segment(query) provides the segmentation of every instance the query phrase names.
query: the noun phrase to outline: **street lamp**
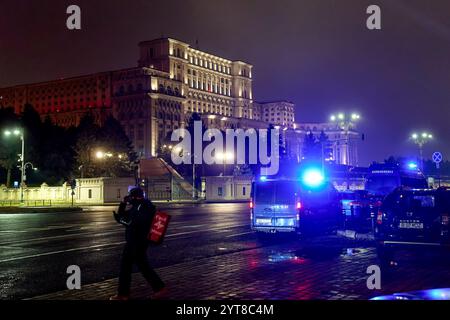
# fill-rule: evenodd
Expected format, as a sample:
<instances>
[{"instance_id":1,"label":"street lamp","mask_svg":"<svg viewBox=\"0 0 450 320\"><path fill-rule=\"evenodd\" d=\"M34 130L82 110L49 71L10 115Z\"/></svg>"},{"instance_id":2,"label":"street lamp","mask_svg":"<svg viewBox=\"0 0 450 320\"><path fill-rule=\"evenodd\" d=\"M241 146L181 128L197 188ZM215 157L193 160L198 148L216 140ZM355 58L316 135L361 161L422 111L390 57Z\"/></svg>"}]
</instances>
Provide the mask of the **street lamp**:
<instances>
[{"instance_id":1,"label":"street lamp","mask_svg":"<svg viewBox=\"0 0 450 320\"><path fill-rule=\"evenodd\" d=\"M232 152L228 152L222 153L224 152L219 152L215 155L216 161L218 163L222 162L223 166L223 174L225 177L226 169L226 164L227 164L234 160L234 153Z\"/></svg>"},{"instance_id":2,"label":"street lamp","mask_svg":"<svg viewBox=\"0 0 450 320\"><path fill-rule=\"evenodd\" d=\"M344 130L345 132L346 152L345 151L346 160L344 164L350 165L349 138L349 132L353 127L361 118L360 114L356 113L346 114L341 112L336 115L334 114L330 116L330 121L337 124L341 130ZM322 144L322 148L323 150L323 146ZM323 160L322 158L322 162L323 164Z\"/></svg>"},{"instance_id":3,"label":"street lamp","mask_svg":"<svg viewBox=\"0 0 450 320\"><path fill-rule=\"evenodd\" d=\"M20 158L21 164L20 168L21 174L21 182L20 186L21 202L22 204L24 201L24 197L23 190L25 178L25 173L24 171L25 167L25 163L24 154L25 150L24 135L23 131L18 129L13 129L15 130L6 130L5 129L4 134L7 138L13 135L15 136L19 136L21 140L21 153Z\"/></svg>"},{"instance_id":4,"label":"street lamp","mask_svg":"<svg viewBox=\"0 0 450 320\"><path fill-rule=\"evenodd\" d=\"M96 158L99 159L103 159L105 157L105 153L101 151L97 151L96 154Z\"/></svg>"},{"instance_id":5,"label":"street lamp","mask_svg":"<svg viewBox=\"0 0 450 320\"><path fill-rule=\"evenodd\" d=\"M423 172L423 148L425 144L429 141L433 139L433 135L425 131L420 134L416 133L413 133L411 136L411 140L419 147L420 161L421 166L420 168Z\"/></svg>"}]
</instances>

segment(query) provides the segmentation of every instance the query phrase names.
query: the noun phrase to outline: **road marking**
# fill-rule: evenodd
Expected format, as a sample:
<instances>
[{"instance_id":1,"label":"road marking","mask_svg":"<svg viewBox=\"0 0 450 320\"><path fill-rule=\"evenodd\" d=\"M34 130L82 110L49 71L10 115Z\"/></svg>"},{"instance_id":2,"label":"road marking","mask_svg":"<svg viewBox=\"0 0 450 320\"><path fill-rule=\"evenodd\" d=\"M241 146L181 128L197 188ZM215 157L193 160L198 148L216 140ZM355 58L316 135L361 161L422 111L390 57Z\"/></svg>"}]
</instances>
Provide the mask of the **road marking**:
<instances>
[{"instance_id":1,"label":"road marking","mask_svg":"<svg viewBox=\"0 0 450 320\"><path fill-rule=\"evenodd\" d=\"M249 234L253 233L253 231L248 231L250 232L246 232L230 235L226 236L226 238L229 238L237 236Z\"/></svg>"},{"instance_id":2,"label":"road marking","mask_svg":"<svg viewBox=\"0 0 450 320\"><path fill-rule=\"evenodd\" d=\"M62 253L84 250L88 249L92 249L104 247L118 245L126 243L124 242L126 241L122 241L120 242L110 243L108 244L96 245L85 247L75 248L57 251L55 251L26 256L18 257L11 258L0 260L0 263L26 259L39 257L52 255Z\"/></svg>"},{"instance_id":3,"label":"road marking","mask_svg":"<svg viewBox=\"0 0 450 320\"><path fill-rule=\"evenodd\" d=\"M117 231L107 231L109 232L97 233L94 232L90 233L84 233L70 234L54 236L47 237L43 237L28 239L21 240L17 241L12 241L2 242L1 241L0 246L2 246L10 244L15 244L19 245L25 243L32 242L36 242L54 239L70 238L71 237L86 235L97 235L99 236L117 233Z\"/></svg>"},{"instance_id":4,"label":"road marking","mask_svg":"<svg viewBox=\"0 0 450 320\"><path fill-rule=\"evenodd\" d=\"M182 235L196 233L208 231L214 231L223 230L228 231L227 229L231 227L236 228L234 227L238 227L247 226L247 224L241 224L243 225L238 225L219 227L213 228L201 230L197 230L182 232L172 234L168 234L166 237L166 238L175 236L180 235Z\"/></svg>"},{"instance_id":5,"label":"road marking","mask_svg":"<svg viewBox=\"0 0 450 320\"><path fill-rule=\"evenodd\" d=\"M100 233L92 232L75 233L62 235L58 235L46 237L33 238L29 239L1 242L0 241L0 246L6 246L4 245L14 244L17 246L27 243L32 242L36 242L48 240L54 240L59 239L70 238L78 236L88 236L92 235L101 236L112 234L117 234L122 232L122 229L119 229L119 225L118 228ZM200 230L195 230L183 232L175 233L171 234L171 233L167 234L166 237L173 237L178 235L193 234L191 233L202 232L213 231L239 227L245 226L248 224L241 224L239 225L235 225L219 227L212 228ZM197 225L200 226L205 226L203 225ZM88 238L86 237L80 237L83 238ZM178 228L181 229L181 227Z\"/></svg>"},{"instance_id":6,"label":"road marking","mask_svg":"<svg viewBox=\"0 0 450 320\"><path fill-rule=\"evenodd\" d=\"M52 255L69 252L85 250L94 249L112 246L124 244L126 241L119 241L121 242L108 243L110 244L95 245L84 247L61 250L31 255L24 256L5 259L0 260L0 263L33 258ZM218 231L227 232L229 227L223 227L219 228L214 228L202 230L198 230L178 233L172 234L167 235L166 238L174 237L177 236L182 235L202 232L209 231ZM236 227L242 226L246 226L248 224L244 224L240 225L236 225ZM175 238L169 240L177 240Z\"/></svg>"}]
</instances>

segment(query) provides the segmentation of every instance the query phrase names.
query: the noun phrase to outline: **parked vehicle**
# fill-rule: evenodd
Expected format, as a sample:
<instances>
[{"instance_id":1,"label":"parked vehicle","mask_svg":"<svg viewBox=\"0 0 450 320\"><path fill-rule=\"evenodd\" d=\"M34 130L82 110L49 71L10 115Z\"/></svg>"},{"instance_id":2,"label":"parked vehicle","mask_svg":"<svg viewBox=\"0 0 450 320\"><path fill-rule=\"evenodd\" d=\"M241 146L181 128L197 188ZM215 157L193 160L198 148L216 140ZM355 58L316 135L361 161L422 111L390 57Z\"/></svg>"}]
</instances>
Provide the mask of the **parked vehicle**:
<instances>
[{"instance_id":1,"label":"parked vehicle","mask_svg":"<svg viewBox=\"0 0 450 320\"><path fill-rule=\"evenodd\" d=\"M269 233L282 232L286 232L307 233L332 227L337 227L341 209L338 197L338 193L332 185L327 185L319 190L312 190L304 187L298 180L270 179L261 179L252 183L252 195L250 204L251 216L251 224L252 230Z\"/></svg>"},{"instance_id":2,"label":"parked vehicle","mask_svg":"<svg viewBox=\"0 0 450 320\"><path fill-rule=\"evenodd\" d=\"M436 190L430 189L412 189L398 188L387 196L384 200L377 214L375 232L375 237L377 244L378 253L382 263L388 263L395 260L394 254L397 248L407 248L409 249L421 247L450 247L449 230L450 200L450 188L440 188Z\"/></svg>"},{"instance_id":3,"label":"parked vehicle","mask_svg":"<svg viewBox=\"0 0 450 320\"><path fill-rule=\"evenodd\" d=\"M363 232L371 230L370 200L369 196L367 191L363 190L357 190L353 191L347 191L339 193L340 202L342 207L343 221L343 229L350 229L358 231Z\"/></svg>"},{"instance_id":4,"label":"parked vehicle","mask_svg":"<svg viewBox=\"0 0 450 320\"><path fill-rule=\"evenodd\" d=\"M372 221L372 227L374 227L376 215L385 197L399 187L404 187L414 189L424 189L428 188L428 184L426 178L417 166L413 166L406 164L386 164L374 163L369 168L369 172L367 176L367 181L365 185L365 189L368 193L369 205L369 211Z\"/></svg>"},{"instance_id":5,"label":"parked vehicle","mask_svg":"<svg viewBox=\"0 0 450 320\"><path fill-rule=\"evenodd\" d=\"M375 163L370 166L366 184L364 189L372 196L384 198L386 196L397 188L402 186L414 189L421 189L428 188L428 184L426 179L422 172L416 167L411 167L407 165L393 164L379 164Z\"/></svg>"},{"instance_id":6,"label":"parked vehicle","mask_svg":"<svg viewBox=\"0 0 450 320\"><path fill-rule=\"evenodd\" d=\"M397 300L395 301L402 300L402 301L409 300L450 300L450 288L437 288L435 289L430 289L426 290L409 292L401 293L395 293L390 295L380 296L375 297L370 300Z\"/></svg>"}]
</instances>

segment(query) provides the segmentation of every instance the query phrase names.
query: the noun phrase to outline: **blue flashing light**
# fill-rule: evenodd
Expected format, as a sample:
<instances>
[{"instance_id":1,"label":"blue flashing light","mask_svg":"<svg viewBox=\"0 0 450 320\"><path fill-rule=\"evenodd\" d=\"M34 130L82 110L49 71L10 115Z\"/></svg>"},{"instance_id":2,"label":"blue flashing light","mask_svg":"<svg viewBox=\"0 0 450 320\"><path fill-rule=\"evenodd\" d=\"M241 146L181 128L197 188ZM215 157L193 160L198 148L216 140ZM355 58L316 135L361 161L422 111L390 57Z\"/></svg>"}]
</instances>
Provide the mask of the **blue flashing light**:
<instances>
[{"instance_id":1,"label":"blue flashing light","mask_svg":"<svg viewBox=\"0 0 450 320\"><path fill-rule=\"evenodd\" d=\"M304 173L302 179L303 183L306 185L310 187L318 187L322 185L323 184L325 179L320 169L306 169Z\"/></svg>"},{"instance_id":2,"label":"blue flashing light","mask_svg":"<svg viewBox=\"0 0 450 320\"><path fill-rule=\"evenodd\" d=\"M267 177L265 176L261 176L260 179L260 181L265 182L263 181L267 181Z\"/></svg>"},{"instance_id":3,"label":"blue flashing light","mask_svg":"<svg viewBox=\"0 0 450 320\"><path fill-rule=\"evenodd\" d=\"M407 165L410 170L416 170L418 167L417 163L413 162L409 162L408 165Z\"/></svg>"}]
</instances>

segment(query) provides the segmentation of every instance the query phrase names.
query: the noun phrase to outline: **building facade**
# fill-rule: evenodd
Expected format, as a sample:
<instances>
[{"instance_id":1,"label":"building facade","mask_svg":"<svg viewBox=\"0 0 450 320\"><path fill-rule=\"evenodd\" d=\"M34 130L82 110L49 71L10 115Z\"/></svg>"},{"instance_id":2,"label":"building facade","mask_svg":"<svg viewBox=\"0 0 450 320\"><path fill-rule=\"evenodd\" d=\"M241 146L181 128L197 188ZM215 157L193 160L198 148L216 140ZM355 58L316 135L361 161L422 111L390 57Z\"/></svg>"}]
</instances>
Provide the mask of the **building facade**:
<instances>
[{"instance_id":1,"label":"building facade","mask_svg":"<svg viewBox=\"0 0 450 320\"><path fill-rule=\"evenodd\" d=\"M25 104L31 104L43 118L48 116L56 123L62 126L68 127L78 124L81 117L89 110L97 121L101 121L110 111L112 104L112 81L111 72L103 72L94 74L77 77L68 78L26 85L22 85L6 88L0 88L0 108L7 107L13 107L16 113L21 113Z\"/></svg>"},{"instance_id":2,"label":"building facade","mask_svg":"<svg viewBox=\"0 0 450 320\"><path fill-rule=\"evenodd\" d=\"M324 130L333 142L334 161L341 164L357 164L357 133L354 129L344 130L327 123L319 124L295 124L295 105L289 101L255 102L253 98L253 66L247 62L230 60L195 48L184 42L169 37L139 43L139 53L138 66L130 68L44 82L5 88L0 88L0 108L12 106L16 113L21 113L25 104L32 104L43 118L50 117L54 123L65 127L76 126L84 114L90 112L99 124L110 114L120 121L137 152L143 158L157 157L159 147L172 131L185 126L194 112L200 113L207 127L222 129L251 128L262 129L272 125L282 130L283 140L291 153L302 159L302 143L306 134L310 131L317 134Z\"/></svg>"},{"instance_id":3,"label":"building facade","mask_svg":"<svg viewBox=\"0 0 450 320\"><path fill-rule=\"evenodd\" d=\"M338 164L352 166L358 166L358 145L362 139L361 135L357 130L354 124L344 128L335 123L330 122L328 123L298 123L294 124L294 129L285 130L285 138L286 150L290 156L297 157L299 162L304 158L303 151L304 141L307 135L311 133L317 138L321 135L322 132L327 136L328 140L327 146L325 146L331 150L331 157L324 160Z\"/></svg>"},{"instance_id":4,"label":"building facade","mask_svg":"<svg viewBox=\"0 0 450 320\"><path fill-rule=\"evenodd\" d=\"M97 122L101 123L111 113L120 121L138 153L144 158L157 156L159 143L172 131L184 126L193 112L201 113L211 126L223 129L228 128L268 127L263 123L255 121L253 111L252 65L241 61L233 61L195 49L186 43L170 38L164 38L139 43L140 55L137 67L70 78L0 89L0 107L13 107L16 113L21 113L25 104L32 104L43 118L49 116L55 123L66 127L78 125L82 116L88 112L92 113Z\"/></svg>"},{"instance_id":5,"label":"building facade","mask_svg":"<svg viewBox=\"0 0 450 320\"><path fill-rule=\"evenodd\" d=\"M286 128L293 129L295 122L295 107L294 103L287 101L274 101L272 102L254 102L254 112L253 110L254 119L277 126L281 128Z\"/></svg>"},{"instance_id":6,"label":"building facade","mask_svg":"<svg viewBox=\"0 0 450 320\"><path fill-rule=\"evenodd\" d=\"M73 197L74 204L96 204L115 203L120 202L123 198L135 184L134 178L90 178L88 179L76 179L76 188L72 190L71 186L67 183L59 186L50 186L44 183L39 187L31 187L25 186L23 192L25 204L37 206L44 200L41 205L50 205L71 203L72 199L72 192L74 192ZM0 185L0 202L7 204L15 204L21 201L21 190L18 188L8 188L4 185Z\"/></svg>"}]
</instances>

